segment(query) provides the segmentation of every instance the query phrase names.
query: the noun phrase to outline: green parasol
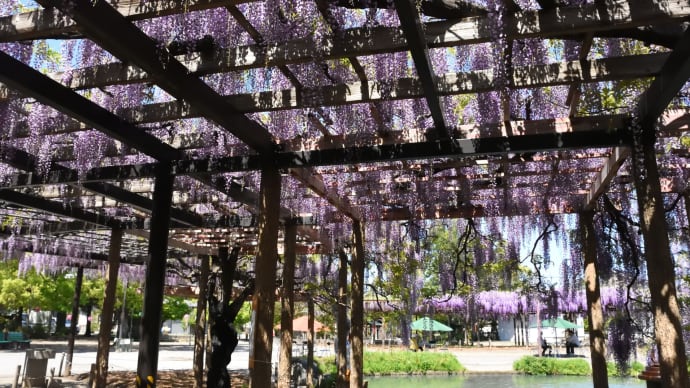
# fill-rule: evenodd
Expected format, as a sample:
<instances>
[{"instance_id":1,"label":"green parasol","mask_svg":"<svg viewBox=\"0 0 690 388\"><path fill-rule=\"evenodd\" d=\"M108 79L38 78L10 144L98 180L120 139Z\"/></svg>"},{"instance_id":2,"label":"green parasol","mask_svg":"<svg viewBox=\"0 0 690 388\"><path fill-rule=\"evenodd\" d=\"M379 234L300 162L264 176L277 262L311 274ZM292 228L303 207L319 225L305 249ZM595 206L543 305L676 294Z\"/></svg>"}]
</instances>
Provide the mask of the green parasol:
<instances>
[{"instance_id":1,"label":"green parasol","mask_svg":"<svg viewBox=\"0 0 690 388\"><path fill-rule=\"evenodd\" d=\"M411 327L412 330L427 331L442 331L446 332L454 330L447 326L442 323L432 319L428 317L425 317L412 322Z\"/></svg>"}]
</instances>

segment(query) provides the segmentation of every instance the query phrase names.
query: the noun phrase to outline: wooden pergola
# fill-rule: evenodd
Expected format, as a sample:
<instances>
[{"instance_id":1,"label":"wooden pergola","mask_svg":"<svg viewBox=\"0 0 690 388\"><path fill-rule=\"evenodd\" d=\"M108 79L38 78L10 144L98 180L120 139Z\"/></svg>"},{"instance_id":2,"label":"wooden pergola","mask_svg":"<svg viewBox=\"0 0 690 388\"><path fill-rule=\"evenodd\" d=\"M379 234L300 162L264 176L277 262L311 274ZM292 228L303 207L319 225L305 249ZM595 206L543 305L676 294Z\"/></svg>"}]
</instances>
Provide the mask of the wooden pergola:
<instances>
[{"instance_id":1,"label":"wooden pergola","mask_svg":"<svg viewBox=\"0 0 690 388\"><path fill-rule=\"evenodd\" d=\"M507 0L495 10L463 1L314 1L314 20L332 32L315 42L311 36L267 40L250 10L263 2L206 0L130 2L37 0L41 8L0 17L0 43L7 45L70 39L93 42L112 56L112 61L63 72L46 71L2 48L0 55L0 107L5 125L0 160L9 170L0 190L1 216L39 220L40 228L24 227L4 232L29 241L36 236L78 245L94 260L109 260L116 276L119 260L147 263L137 385L155 386L163 289L168 258L173 254L210 255L239 243L255 250L254 331L251 373L252 387L269 387L278 244L284 239L285 254L332 252L350 236L336 236L328 226L347 222L355 237L351 285L352 387L362 386L364 241L362 224L370 222L569 213L582 213L592 238L591 212L598 198L621 173L637 191L646 252L654 252L648 270L664 386L689 386L674 281L674 267L665 226L662 193L687 193L688 150L678 147L663 155L654 147L689 130L688 96L678 96L690 77L690 5L685 1L597 0L579 5L540 0L532 8ZM191 42L162 42L145 32L145 23L172 16L183 18L221 11L247 34L240 44L217 44L220 38L200 33ZM581 115L583 84L651 79L627 114ZM501 67L440 72L431 58L439 52L499 42L506 60ZM594 261L596 241L589 239L586 257L595 386L606 384L601 310ZM535 116L528 105L517 115L509 97L514 90L535 90L567 86L566 113L561 117ZM525 65L514 63L514 42L548 39L578 43L577 58ZM451 123L446 110L460 98L490 92L501 95L496 122ZM35 154L28 140L36 136L35 124L9 118L8 107L29 112L40 104L56 111L41 127L40 136L69 139L52 147L48 160ZM398 16L399 25L336 25L332 12L369 7L389 10ZM150 85L157 95L134 106L120 102L107 107L92 96L120 85ZM285 81L260 86L245 80L244 92L226 94L211 80L245 71L271 71ZM95 129L111 141L101 152L102 159L85 170L78 168L78 134ZM650 53L624 56L589 55L594 41L617 37L657 48ZM425 113L416 127L402 127L384 113L396 102L418 104ZM400 53L409 56L403 78L372 78L376 62ZM304 120L306 129L298 134L273 125L283 114L295 114ZM337 122L355 119L335 117L347 107L368 118L344 131ZM213 124L212 135L176 129L196 120ZM345 64L352 76L339 81L327 69ZM320 79L306 79L299 71L325 69ZM40 247L26 243L16 249L39 251ZM99 371L105 383L106 360Z\"/></svg>"}]
</instances>

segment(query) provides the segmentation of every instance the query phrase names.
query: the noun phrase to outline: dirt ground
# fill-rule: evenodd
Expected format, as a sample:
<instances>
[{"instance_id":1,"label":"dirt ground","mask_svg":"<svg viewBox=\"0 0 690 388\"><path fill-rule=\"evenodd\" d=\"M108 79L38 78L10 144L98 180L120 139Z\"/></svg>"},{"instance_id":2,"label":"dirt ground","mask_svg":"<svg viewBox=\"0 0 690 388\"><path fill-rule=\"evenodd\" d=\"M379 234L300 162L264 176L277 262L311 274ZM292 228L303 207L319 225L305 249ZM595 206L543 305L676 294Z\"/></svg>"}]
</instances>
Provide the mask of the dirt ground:
<instances>
[{"instance_id":1,"label":"dirt ground","mask_svg":"<svg viewBox=\"0 0 690 388\"><path fill-rule=\"evenodd\" d=\"M158 371L159 379L156 386L161 388L194 387L194 376L192 370L177 370L173 371ZM129 371L113 371L108 373L108 382L107 387L118 388L127 388L132 387L136 377L136 373ZM247 373L231 372L231 387L249 387L249 379ZM88 374L82 374L77 377L78 382L86 384L88 381Z\"/></svg>"}]
</instances>

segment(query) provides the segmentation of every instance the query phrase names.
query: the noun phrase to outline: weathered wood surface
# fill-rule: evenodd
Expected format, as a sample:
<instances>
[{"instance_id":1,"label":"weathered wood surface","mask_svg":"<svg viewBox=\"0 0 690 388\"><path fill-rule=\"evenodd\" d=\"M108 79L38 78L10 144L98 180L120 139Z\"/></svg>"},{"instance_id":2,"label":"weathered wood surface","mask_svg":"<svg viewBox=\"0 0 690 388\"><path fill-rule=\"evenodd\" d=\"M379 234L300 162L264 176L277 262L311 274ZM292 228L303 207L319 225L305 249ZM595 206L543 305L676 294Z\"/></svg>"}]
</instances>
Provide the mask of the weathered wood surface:
<instances>
[{"instance_id":1,"label":"weathered wood surface","mask_svg":"<svg viewBox=\"0 0 690 388\"><path fill-rule=\"evenodd\" d=\"M59 38L82 36L79 29L70 17L52 8L47 9L39 9L0 18L0 42L16 41L36 39ZM155 0L151 1L129 0L109 2L117 11L130 20L139 20L164 16L185 12L201 10L252 2L257 0Z\"/></svg>"},{"instance_id":2,"label":"weathered wood surface","mask_svg":"<svg viewBox=\"0 0 690 388\"><path fill-rule=\"evenodd\" d=\"M226 101L241 113L340 105L389 100L418 98L424 95L420 79L411 77L385 82L357 82L346 84L326 86L301 94L294 88L276 91L226 96ZM655 76L668 58L668 53L660 53L586 61L576 61L544 65L537 65L515 68L513 72L512 85L517 88L528 87L541 87L573 83L596 82ZM134 108L120 109L116 113L128 123L142 124L198 117L202 114L185 103L177 102L168 102L146 105ZM446 96L459 94L483 92L497 89L492 70L461 73L447 73L436 80L436 89L440 95ZM88 129L83 123L66 117L57 117L52 123L49 133L54 134L73 132ZM17 137L25 137L31 134L27 124L19 122L11 132ZM186 148L184 139L194 137L193 134L176 135L171 144L177 148Z\"/></svg>"},{"instance_id":3,"label":"weathered wood surface","mask_svg":"<svg viewBox=\"0 0 690 388\"><path fill-rule=\"evenodd\" d=\"M397 28L382 27L370 29L357 28L343 31L338 37L327 40L318 46L308 39L274 43L263 43L220 50L215 57L190 60L178 57L189 71L200 75L214 73L309 62L317 58L325 60L407 50L408 46L402 31ZM605 16L592 4L576 7L563 7L550 10L517 12L509 17L506 30L506 39L520 39L538 37L562 37L566 33L575 37L579 34L623 29L658 23L677 23L690 16L690 5L683 2L662 1L654 4L637 0L608 2ZM460 20L427 23L424 30L427 47L448 47L486 42L496 39L495 23L487 17L475 17ZM151 82L152 78L136 66L113 63L75 71L68 78L56 74L57 79L70 78L68 88L80 88L137 82ZM9 27L0 27L1 31Z\"/></svg>"}]
</instances>

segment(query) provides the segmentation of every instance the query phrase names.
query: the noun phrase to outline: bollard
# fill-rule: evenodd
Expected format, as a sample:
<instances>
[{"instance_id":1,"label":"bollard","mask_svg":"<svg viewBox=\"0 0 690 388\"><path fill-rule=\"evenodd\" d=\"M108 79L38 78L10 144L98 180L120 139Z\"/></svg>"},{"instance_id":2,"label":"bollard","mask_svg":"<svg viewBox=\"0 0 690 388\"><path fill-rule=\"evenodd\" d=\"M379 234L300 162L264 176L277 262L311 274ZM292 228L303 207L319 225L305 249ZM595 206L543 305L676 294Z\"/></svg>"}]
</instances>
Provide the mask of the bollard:
<instances>
[{"instance_id":1,"label":"bollard","mask_svg":"<svg viewBox=\"0 0 690 388\"><path fill-rule=\"evenodd\" d=\"M96 380L96 373L97 365L94 363L91 364L91 369L89 373L88 386L89 388L93 387Z\"/></svg>"},{"instance_id":2,"label":"bollard","mask_svg":"<svg viewBox=\"0 0 690 388\"><path fill-rule=\"evenodd\" d=\"M63 352L62 355L59 365L58 373L58 377L62 377L62 369L64 360L66 356L66 353Z\"/></svg>"},{"instance_id":3,"label":"bollard","mask_svg":"<svg viewBox=\"0 0 690 388\"><path fill-rule=\"evenodd\" d=\"M12 387L13 388L17 388L18 386L18 382L20 377L21 371L21 365L17 365L17 368L14 381Z\"/></svg>"}]
</instances>

